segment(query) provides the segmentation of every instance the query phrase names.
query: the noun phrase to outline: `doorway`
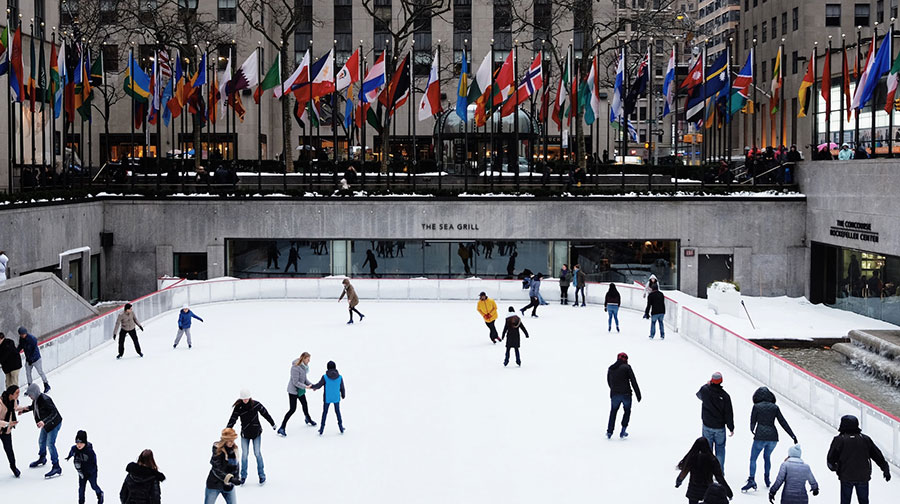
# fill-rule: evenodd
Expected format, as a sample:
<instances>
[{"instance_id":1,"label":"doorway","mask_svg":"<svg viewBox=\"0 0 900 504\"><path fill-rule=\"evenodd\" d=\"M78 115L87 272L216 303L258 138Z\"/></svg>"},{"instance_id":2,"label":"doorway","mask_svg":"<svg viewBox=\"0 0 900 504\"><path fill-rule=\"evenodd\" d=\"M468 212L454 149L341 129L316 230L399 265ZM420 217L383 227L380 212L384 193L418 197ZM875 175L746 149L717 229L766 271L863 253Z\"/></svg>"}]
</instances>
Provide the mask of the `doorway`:
<instances>
[{"instance_id":1,"label":"doorway","mask_svg":"<svg viewBox=\"0 0 900 504\"><path fill-rule=\"evenodd\" d=\"M733 255L721 254L699 254L698 289L698 294L700 298L707 298L707 286L716 281L724 281L733 282Z\"/></svg>"}]
</instances>

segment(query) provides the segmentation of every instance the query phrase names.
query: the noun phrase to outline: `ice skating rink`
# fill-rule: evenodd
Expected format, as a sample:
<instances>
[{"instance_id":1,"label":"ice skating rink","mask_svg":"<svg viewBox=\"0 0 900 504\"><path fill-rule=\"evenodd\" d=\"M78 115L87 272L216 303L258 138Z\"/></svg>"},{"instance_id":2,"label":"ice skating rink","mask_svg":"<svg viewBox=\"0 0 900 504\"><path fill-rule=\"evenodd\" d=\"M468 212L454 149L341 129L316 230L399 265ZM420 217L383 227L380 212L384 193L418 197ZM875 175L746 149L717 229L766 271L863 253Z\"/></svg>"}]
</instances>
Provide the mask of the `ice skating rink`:
<instances>
[{"instance_id":1,"label":"ice skating rink","mask_svg":"<svg viewBox=\"0 0 900 504\"><path fill-rule=\"evenodd\" d=\"M162 485L163 503L202 503L211 444L218 439L241 388L248 388L279 423L288 406L286 389L291 361L305 351L311 352L310 378L314 383L324 372L327 361L334 360L345 379L347 396L341 407L347 432L340 436L332 410L323 436L304 424L299 406L282 439L266 429L262 444L268 482L258 487L252 453L248 482L236 490L239 503L329 502L334 503L587 503L683 503L686 484L674 489L675 465L701 431L700 402L694 395L714 371L721 371L735 407L736 433L727 443L726 475L739 503L766 503L761 457L757 476L760 492L741 495L739 490L748 476L751 394L760 385L671 331L665 341L648 339L648 322L632 311L620 311L622 333L607 333L603 307L572 308L554 305L539 308L540 319L523 318L532 337L522 340L522 368L502 366L504 347L492 344L472 302L374 302L363 300L359 307L366 320L348 327L345 303L318 301L235 302L191 307L206 322L193 321L193 349L173 349L177 311L144 322L147 331L139 333L146 357L138 358L128 340L125 357L117 362L114 341L50 374L51 395L64 418L57 445L62 459L73 443L76 430L85 429L98 455L100 484L110 503L117 502L126 464L150 447L167 481ZM22 477L16 481L4 466L0 471L0 490L4 502L77 503L77 475L71 462L62 462L63 476L46 482L42 475L50 468L28 469L27 464L36 458L38 433L30 414L25 414L12 435ZM825 455L835 431L779 398L779 402L823 491L810 502L838 502L839 484L825 465ZM628 353L644 398L634 405L628 440L605 439L609 400L605 372L620 351ZM872 504L896 502L896 481L886 484L876 468L870 489ZM772 480L791 442L782 431L773 458ZM322 390L309 393L311 414L318 423L322 409ZM510 302L497 301L503 317Z\"/></svg>"}]
</instances>

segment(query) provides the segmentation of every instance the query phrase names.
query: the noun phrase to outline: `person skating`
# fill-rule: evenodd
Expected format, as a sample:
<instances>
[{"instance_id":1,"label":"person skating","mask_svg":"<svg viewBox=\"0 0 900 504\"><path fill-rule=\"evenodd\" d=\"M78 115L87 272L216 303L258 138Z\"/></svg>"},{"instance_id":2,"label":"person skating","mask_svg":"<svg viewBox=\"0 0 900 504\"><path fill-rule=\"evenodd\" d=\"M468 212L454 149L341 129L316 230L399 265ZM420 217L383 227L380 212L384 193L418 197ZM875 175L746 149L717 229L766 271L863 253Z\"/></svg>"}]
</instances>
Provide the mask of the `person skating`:
<instances>
[{"instance_id":1,"label":"person skating","mask_svg":"<svg viewBox=\"0 0 900 504\"><path fill-rule=\"evenodd\" d=\"M49 392L51 388L42 367L42 360L37 338L33 335L29 333L25 327L19 327L18 332L20 339L17 347L17 351L24 353L26 364L25 368L26 372L27 386L33 384L32 375L32 371L35 369L43 381L44 389L44 393Z\"/></svg>"},{"instance_id":2,"label":"person skating","mask_svg":"<svg viewBox=\"0 0 900 504\"><path fill-rule=\"evenodd\" d=\"M354 324L353 316L354 312L359 315L360 323L364 318L365 316L355 308L359 303L359 299L355 289L347 278L342 280L343 290L338 300L339 303L346 295L348 304L348 309L350 318L347 324Z\"/></svg>"},{"instance_id":3,"label":"person skating","mask_svg":"<svg viewBox=\"0 0 900 504\"><path fill-rule=\"evenodd\" d=\"M615 321L617 332L619 332L618 310L621 303L621 296L614 283L610 283L608 291L606 294L604 304L604 309L608 314L608 332L611 332L613 318Z\"/></svg>"},{"instance_id":4,"label":"person skating","mask_svg":"<svg viewBox=\"0 0 900 504\"><path fill-rule=\"evenodd\" d=\"M690 475L686 496L689 504L698 504L705 496L714 479L723 486L729 499L734 495L725 479L721 465L712 453L709 444L705 438L701 437L694 441L693 445L676 467L680 471L676 479L675 487L679 488L686 477Z\"/></svg>"},{"instance_id":5,"label":"person skating","mask_svg":"<svg viewBox=\"0 0 900 504\"><path fill-rule=\"evenodd\" d=\"M531 317L538 318L536 311L539 305L539 296L540 286L543 274L539 273L530 279L529 291L530 303L519 310L524 317L525 310L532 309Z\"/></svg>"},{"instance_id":6,"label":"person skating","mask_svg":"<svg viewBox=\"0 0 900 504\"><path fill-rule=\"evenodd\" d=\"M266 480L263 458L261 452L261 443L262 427L258 415L262 415L275 430L275 421L261 403L253 399L248 389L241 389L239 398L233 405L233 412L226 426L232 428L239 417L241 422L241 466L240 479L245 482L248 472L249 448L252 441L253 450L257 465L257 471L260 484L264 484Z\"/></svg>"},{"instance_id":7,"label":"person skating","mask_svg":"<svg viewBox=\"0 0 900 504\"><path fill-rule=\"evenodd\" d=\"M510 350L513 349L515 353L517 366L521 366L521 360L519 351L520 343L520 329L524 334L527 339L529 336L528 332L521 320L515 313L515 308L510 305L500 340L506 339L506 351L505 355L504 366L507 366L509 362Z\"/></svg>"},{"instance_id":8,"label":"person skating","mask_svg":"<svg viewBox=\"0 0 900 504\"><path fill-rule=\"evenodd\" d=\"M747 482L741 489L742 493L757 488L755 477L758 455L763 452L764 464L764 480L766 488L770 487L771 454L774 450L778 442L778 434L775 424L776 419L795 444L799 442L776 404L775 395L766 387L759 387L752 396L754 405L751 412L750 421L750 429L754 436L750 458L749 477Z\"/></svg>"},{"instance_id":9,"label":"person skating","mask_svg":"<svg viewBox=\"0 0 900 504\"><path fill-rule=\"evenodd\" d=\"M890 481L891 477L890 468L881 451L869 437L861 432L858 419L852 415L846 415L841 418L838 435L834 437L827 455L827 465L830 470L837 473L840 482L841 494L841 504L850 504L854 488L860 504L868 504L869 484L872 471L872 460L882 470L885 481Z\"/></svg>"},{"instance_id":10,"label":"person skating","mask_svg":"<svg viewBox=\"0 0 900 504\"><path fill-rule=\"evenodd\" d=\"M152 450L145 449L140 454L136 462L130 462L126 467L127 474L119 494L121 504L161 504L161 489L160 484L167 478L159 471Z\"/></svg>"},{"instance_id":11,"label":"person skating","mask_svg":"<svg viewBox=\"0 0 900 504\"><path fill-rule=\"evenodd\" d=\"M118 335L118 350L117 359L120 359L124 353L125 336L129 335L132 339L135 350L141 358L143 356L137 334L137 328L144 332L143 326L141 325L133 311L133 307L131 303L126 303L123 310L117 317L114 330L113 339Z\"/></svg>"},{"instance_id":12,"label":"person skating","mask_svg":"<svg viewBox=\"0 0 900 504\"><path fill-rule=\"evenodd\" d=\"M789 448L788 456L781 465L776 478L769 492L769 501L773 503L778 490L784 485L781 501L782 504L808 504L807 489L806 485L809 481L811 494L816 497L819 493L818 484L810 468L801 458L802 452L800 445L796 444Z\"/></svg>"},{"instance_id":13,"label":"person skating","mask_svg":"<svg viewBox=\"0 0 900 504\"><path fill-rule=\"evenodd\" d=\"M575 289L575 297L573 307L578 307L578 295L581 294L581 306L584 307L586 301L585 297L586 275L581 269L580 264L575 264L572 276L572 284Z\"/></svg>"},{"instance_id":14,"label":"person skating","mask_svg":"<svg viewBox=\"0 0 900 504\"><path fill-rule=\"evenodd\" d=\"M204 504L214 504L217 500L219 495L223 496L226 504L236 504L235 486L243 483L239 476L239 470L237 458L237 447L234 442L237 438L236 432L231 428L224 428L221 433L220 440L212 445L211 468L207 476Z\"/></svg>"},{"instance_id":15,"label":"person skating","mask_svg":"<svg viewBox=\"0 0 900 504\"><path fill-rule=\"evenodd\" d=\"M723 473L725 460L726 428L730 431L730 436L734 435L733 407L730 396L722 387L723 378L721 372L715 372L708 383L702 386L695 396L702 401L701 417L703 426L702 430L703 438L707 440L710 450L715 450L715 455L720 463Z\"/></svg>"},{"instance_id":16,"label":"person skating","mask_svg":"<svg viewBox=\"0 0 900 504\"><path fill-rule=\"evenodd\" d=\"M618 410L621 405L624 411L621 425L620 438L625 438L629 435L626 430L630 420L632 401L632 387L637 401L641 401L641 393L632 369L628 362L628 356L624 351L618 354L616 362L608 368L607 381L610 388L611 407L609 417L606 435L608 439L612 437Z\"/></svg>"},{"instance_id":17,"label":"person skating","mask_svg":"<svg viewBox=\"0 0 900 504\"><path fill-rule=\"evenodd\" d=\"M15 385L11 385L5 389L0 398L0 440L9 463L9 467L16 478L20 477L20 472L17 467L12 440L12 431L18 423L17 416L18 400L20 392L19 387Z\"/></svg>"},{"instance_id":18,"label":"person skating","mask_svg":"<svg viewBox=\"0 0 900 504\"><path fill-rule=\"evenodd\" d=\"M183 304L179 312L178 321L178 329L175 340L173 345L173 349L177 347L183 335L186 335L189 349L192 348L192 339L191 332L192 320L195 319L204 322L202 318L193 313L188 304Z\"/></svg>"},{"instance_id":19,"label":"person skating","mask_svg":"<svg viewBox=\"0 0 900 504\"><path fill-rule=\"evenodd\" d=\"M6 337L4 333L0 331L0 365L5 376L5 383L4 387L8 388L13 385L18 385L18 378L20 370L22 366L22 360L16 345L11 339Z\"/></svg>"},{"instance_id":20,"label":"person skating","mask_svg":"<svg viewBox=\"0 0 900 504\"><path fill-rule=\"evenodd\" d=\"M323 396L323 409L319 431L320 437L323 433L329 408L333 403L340 432L343 434L345 430L343 426L340 408L340 401L345 398L345 388L343 378L337 370L336 365L332 360L327 363L327 370L318 383L310 387L314 390L324 387L325 389Z\"/></svg>"},{"instance_id":21,"label":"person skating","mask_svg":"<svg viewBox=\"0 0 900 504\"><path fill-rule=\"evenodd\" d=\"M568 290L572 280L571 276L572 276L571 272L568 268L568 264L563 264L559 274L559 285L561 293L560 294L560 305L568 305Z\"/></svg>"},{"instance_id":22,"label":"person skating","mask_svg":"<svg viewBox=\"0 0 900 504\"><path fill-rule=\"evenodd\" d=\"M31 469L45 465L47 452L49 450L52 468L44 477L49 478L62 474L56 445L56 439L61 428L62 418L51 398L42 392L37 384L30 384L26 390L25 395L33 401L30 406L18 409L17 413L32 412L37 426L40 430L39 437L39 453L38 459L28 465Z\"/></svg>"},{"instance_id":23,"label":"person skating","mask_svg":"<svg viewBox=\"0 0 900 504\"><path fill-rule=\"evenodd\" d=\"M482 316L485 323L489 330L489 336L494 345L499 340L499 336L495 326L495 322L498 317L498 309L495 301L487 296L485 292L480 292L479 297L479 301L477 304L477 311Z\"/></svg>"},{"instance_id":24,"label":"person skating","mask_svg":"<svg viewBox=\"0 0 900 504\"><path fill-rule=\"evenodd\" d=\"M98 504L103 504L104 500L104 494L97 482L98 470L97 458L92 445L88 440L86 431L80 430L76 433L75 442L65 460L73 459L73 463L79 478L78 500L79 504L85 504L85 492L88 482L91 486L92 490L96 493Z\"/></svg>"},{"instance_id":25,"label":"person skating","mask_svg":"<svg viewBox=\"0 0 900 504\"><path fill-rule=\"evenodd\" d=\"M651 274L646 285L643 293L643 297L646 298L653 290L654 286L658 288L658 280L655 274Z\"/></svg>"},{"instance_id":26,"label":"person skating","mask_svg":"<svg viewBox=\"0 0 900 504\"><path fill-rule=\"evenodd\" d=\"M728 492L725 487L714 481L707 489L705 493L701 504L729 504L730 500Z\"/></svg>"},{"instance_id":27,"label":"person skating","mask_svg":"<svg viewBox=\"0 0 900 504\"><path fill-rule=\"evenodd\" d=\"M312 383L308 380L309 364L311 356L308 352L303 352L299 358L293 361L291 369L290 379L287 388L289 396L289 410L285 415L281 425L277 432L279 436L286 437L286 427L289 420L296 410L298 399L301 404L305 419L306 424L312 426L316 425L309 413L306 395L306 390L312 386Z\"/></svg>"},{"instance_id":28,"label":"person skating","mask_svg":"<svg viewBox=\"0 0 900 504\"><path fill-rule=\"evenodd\" d=\"M660 340L665 338L664 320L665 314L665 296L659 291L657 286L654 286L651 293L647 297L647 305L645 309L644 318L650 320L650 339L654 339L656 330L656 325L659 324Z\"/></svg>"}]
</instances>

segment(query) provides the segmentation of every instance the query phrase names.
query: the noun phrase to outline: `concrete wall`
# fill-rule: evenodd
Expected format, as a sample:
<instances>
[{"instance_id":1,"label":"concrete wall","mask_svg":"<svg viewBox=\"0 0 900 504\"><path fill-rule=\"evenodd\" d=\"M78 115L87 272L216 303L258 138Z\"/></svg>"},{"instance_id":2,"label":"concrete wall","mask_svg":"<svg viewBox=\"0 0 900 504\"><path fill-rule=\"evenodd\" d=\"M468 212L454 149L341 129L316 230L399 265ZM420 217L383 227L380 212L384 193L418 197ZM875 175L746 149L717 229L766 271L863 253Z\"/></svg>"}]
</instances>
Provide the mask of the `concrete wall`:
<instances>
[{"instance_id":1,"label":"concrete wall","mask_svg":"<svg viewBox=\"0 0 900 504\"><path fill-rule=\"evenodd\" d=\"M14 337L19 326L24 326L33 334L40 338L50 335L65 327L97 315L98 311L72 290L61 280L51 273L33 273L8 280L0 288L0 331L5 332L8 337Z\"/></svg>"}]
</instances>

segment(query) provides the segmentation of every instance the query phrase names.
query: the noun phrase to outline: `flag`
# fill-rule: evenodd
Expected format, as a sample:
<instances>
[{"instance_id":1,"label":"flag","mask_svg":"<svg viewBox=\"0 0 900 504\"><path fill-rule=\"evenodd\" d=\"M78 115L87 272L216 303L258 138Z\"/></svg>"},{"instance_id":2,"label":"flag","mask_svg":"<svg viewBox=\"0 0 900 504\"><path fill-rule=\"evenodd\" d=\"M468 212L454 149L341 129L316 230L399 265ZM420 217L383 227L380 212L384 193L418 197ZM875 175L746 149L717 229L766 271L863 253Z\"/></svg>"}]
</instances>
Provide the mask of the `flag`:
<instances>
[{"instance_id":1,"label":"flag","mask_svg":"<svg viewBox=\"0 0 900 504\"><path fill-rule=\"evenodd\" d=\"M27 88L27 93L30 103L30 110L33 114L35 110L35 103L37 91L36 90L36 56L34 42L34 38L33 35L30 39L30 70Z\"/></svg>"},{"instance_id":2,"label":"flag","mask_svg":"<svg viewBox=\"0 0 900 504\"><path fill-rule=\"evenodd\" d=\"M82 48L81 59L77 68L76 80L74 93L74 107L83 120L91 121L91 112L90 108L93 95L88 68L90 67L90 53Z\"/></svg>"},{"instance_id":3,"label":"flag","mask_svg":"<svg viewBox=\"0 0 900 504\"><path fill-rule=\"evenodd\" d=\"M174 68L174 74L170 82L171 91L168 100L164 100L167 110L166 115L170 114L173 119L179 117L190 93L186 93L185 79L180 54L176 49L176 54ZM200 72L206 67L201 62ZM166 94L164 89L164 95Z\"/></svg>"},{"instance_id":4,"label":"flag","mask_svg":"<svg viewBox=\"0 0 900 504\"><path fill-rule=\"evenodd\" d=\"M351 126L354 105L352 99L352 83L347 89L347 93L345 101L344 121L343 125L345 130L349 130Z\"/></svg>"},{"instance_id":5,"label":"flag","mask_svg":"<svg viewBox=\"0 0 900 504\"><path fill-rule=\"evenodd\" d=\"M465 124L468 119L468 95L469 91L468 72L467 53L465 47L463 50L460 74L458 80L458 86L455 109L457 115ZM431 78L429 75L429 85L431 82ZM432 68L433 73L437 69ZM438 97L439 99L439 90ZM424 106L424 97L423 104Z\"/></svg>"},{"instance_id":6,"label":"flag","mask_svg":"<svg viewBox=\"0 0 900 504\"><path fill-rule=\"evenodd\" d=\"M148 101L150 94L150 78L140 67L137 62L133 57L133 51L129 53L129 58L124 81L123 86L125 93L133 98L136 102L145 103Z\"/></svg>"},{"instance_id":7,"label":"flag","mask_svg":"<svg viewBox=\"0 0 900 504\"><path fill-rule=\"evenodd\" d=\"M811 56L808 63L807 71L802 80L798 92L798 98L799 108L798 117L807 117L807 112L809 108L810 96L809 88L813 86L815 82L815 74L814 69L815 57Z\"/></svg>"},{"instance_id":8,"label":"flag","mask_svg":"<svg viewBox=\"0 0 900 504\"><path fill-rule=\"evenodd\" d=\"M309 50L307 50L297 67L287 79L281 83L281 86L275 87L273 93L276 98L280 98L287 92L291 91L294 82L302 75L306 76L310 58Z\"/></svg>"},{"instance_id":9,"label":"flag","mask_svg":"<svg viewBox=\"0 0 900 504\"><path fill-rule=\"evenodd\" d=\"M544 88L542 96L541 104L539 114L539 119L540 123L544 124L549 118L549 104L552 93L548 93L548 88Z\"/></svg>"},{"instance_id":10,"label":"flag","mask_svg":"<svg viewBox=\"0 0 900 504\"><path fill-rule=\"evenodd\" d=\"M227 107L230 103L229 96L227 92L227 85L232 74L231 67L231 55L229 54L224 72L222 74L222 78L219 84L219 96L221 111L224 113Z\"/></svg>"},{"instance_id":11,"label":"flag","mask_svg":"<svg viewBox=\"0 0 900 504\"><path fill-rule=\"evenodd\" d=\"M149 102L148 115L148 124L154 125L157 124L160 106L160 95L161 93L159 69L159 61L158 57L153 59L152 71L150 77L150 84L151 94Z\"/></svg>"},{"instance_id":12,"label":"flag","mask_svg":"<svg viewBox=\"0 0 900 504\"><path fill-rule=\"evenodd\" d=\"M91 64L90 69L89 80L92 87L102 86L104 83L104 64L102 50L100 53L100 57L94 60Z\"/></svg>"},{"instance_id":13,"label":"flag","mask_svg":"<svg viewBox=\"0 0 900 504\"><path fill-rule=\"evenodd\" d=\"M324 96L334 91L333 58L333 51L329 51L328 53L314 63L309 69L309 74L300 74L291 87L296 99L302 103L312 98L316 98ZM307 87L311 78L312 84L311 88Z\"/></svg>"},{"instance_id":14,"label":"flag","mask_svg":"<svg viewBox=\"0 0 900 504\"><path fill-rule=\"evenodd\" d=\"M503 105L501 112L501 117L505 117L514 113L519 106L541 88L542 84L542 66L541 53L538 53L527 71L521 78L517 90Z\"/></svg>"},{"instance_id":15,"label":"flag","mask_svg":"<svg viewBox=\"0 0 900 504\"><path fill-rule=\"evenodd\" d=\"M0 76L1 76L7 73L9 69L9 31L7 25L0 34Z\"/></svg>"},{"instance_id":16,"label":"flag","mask_svg":"<svg viewBox=\"0 0 900 504\"><path fill-rule=\"evenodd\" d=\"M350 57L337 75L336 80L336 90L340 91L350 86L359 80L359 49L357 49Z\"/></svg>"},{"instance_id":17,"label":"flag","mask_svg":"<svg viewBox=\"0 0 900 504\"><path fill-rule=\"evenodd\" d=\"M407 54L393 74L391 81L387 89L388 93L382 93L383 102L388 108L389 116L392 116L396 110L406 102L409 96L410 88L409 54Z\"/></svg>"},{"instance_id":18,"label":"flag","mask_svg":"<svg viewBox=\"0 0 900 504\"><path fill-rule=\"evenodd\" d=\"M675 48L673 45L670 58L668 62L664 80L662 93L665 100L665 105L663 115L664 117L673 111L674 106L675 94Z\"/></svg>"},{"instance_id":19,"label":"flag","mask_svg":"<svg viewBox=\"0 0 900 504\"><path fill-rule=\"evenodd\" d=\"M610 109L610 123L618 123L624 116L623 92L624 80L624 49L620 54L619 60L617 65L613 96ZM559 121L554 119L557 123L559 126ZM562 82L559 88L562 89ZM556 111L554 111L554 116L556 115Z\"/></svg>"},{"instance_id":20,"label":"flag","mask_svg":"<svg viewBox=\"0 0 900 504\"><path fill-rule=\"evenodd\" d=\"M891 113L894 105L898 83L900 80L900 63L900 54L897 55L890 69L890 72L887 81L887 97L884 110L888 113Z\"/></svg>"},{"instance_id":21,"label":"flag","mask_svg":"<svg viewBox=\"0 0 900 504\"><path fill-rule=\"evenodd\" d=\"M280 62L281 58L280 51L272 65L266 73L263 79L257 87L254 93L254 101L258 104L263 91L275 88L280 84L281 66Z\"/></svg>"},{"instance_id":22,"label":"flag","mask_svg":"<svg viewBox=\"0 0 900 504\"><path fill-rule=\"evenodd\" d=\"M680 86L681 89L685 89L689 91L704 81L703 73L704 71L703 62L704 58L700 54L695 60L687 76Z\"/></svg>"},{"instance_id":23,"label":"flag","mask_svg":"<svg viewBox=\"0 0 900 504\"><path fill-rule=\"evenodd\" d=\"M751 87L753 84L753 63L754 53L752 48L745 64L738 73L733 83L731 95L731 115L735 114L745 108L750 98Z\"/></svg>"},{"instance_id":24,"label":"flag","mask_svg":"<svg viewBox=\"0 0 900 504\"><path fill-rule=\"evenodd\" d=\"M590 71L586 81L587 89L586 107L584 115L586 124L590 125L597 120L600 116L599 85L599 80L598 63L596 55L592 59Z\"/></svg>"},{"instance_id":25,"label":"flag","mask_svg":"<svg viewBox=\"0 0 900 504\"><path fill-rule=\"evenodd\" d=\"M626 116L631 116L636 108L637 101L641 96L645 95L649 79L649 63L650 53L648 48L648 52L641 61L638 69L636 78L629 87L627 96L625 100L624 110Z\"/></svg>"},{"instance_id":26,"label":"flag","mask_svg":"<svg viewBox=\"0 0 900 504\"><path fill-rule=\"evenodd\" d=\"M163 124L168 127L170 120L173 116L177 117L169 104L173 101L178 102L173 97L173 85L174 79L169 79L165 87L162 92L161 103L166 105L163 114ZM180 116L181 107L176 107L176 109Z\"/></svg>"},{"instance_id":27,"label":"flag","mask_svg":"<svg viewBox=\"0 0 900 504\"><path fill-rule=\"evenodd\" d=\"M385 84L385 52L383 52L367 72L359 93L361 103L370 103L374 102L378 95L378 89Z\"/></svg>"},{"instance_id":28,"label":"flag","mask_svg":"<svg viewBox=\"0 0 900 504\"><path fill-rule=\"evenodd\" d=\"M197 88L202 86L206 84L207 80L207 55L205 52L201 57L201 61L197 72L194 76L191 82L191 87Z\"/></svg>"},{"instance_id":29,"label":"flag","mask_svg":"<svg viewBox=\"0 0 900 504\"><path fill-rule=\"evenodd\" d=\"M228 95L232 95L241 90L250 88L257 85L259 81L259 49L252 52L241 66L236 70L231 78L226 85L224 94Z\"/></svg>"},{"instance_id":30,"label":"flag","mask_svg":"<svg viewBox=\"0 0 900 504\"><path fill-rule=\"evenodd\" d=\"M218 76L216 72L213 72L213 80L209 88L209 92L207 114L207 118L209 122L214 124L216 122L218 113L218 103L221 97L219 89Z\"/></svg>"},{"instance_id":31,"label":"flag","mask_svg":"<svg viewBox=\"0 0 900 504\"><path fill-rule=\"evenodd\" d=\"M858 99L854 95L854 108L858 109L864 107L874 96L876 88L880 79L883 75L891 70L893 56L892 53L892 44L891 42L892 36L889 35L884 37L880 47L874 58L872 57L871 50L867 62L866 69L863 74L858 85L857 90ZM871 49L874 49L875 42L873 38ZM861 94L859 91L860 87L862 90Z\"/></svg>"},{"instance_id":32,"label":"flag","mask_svg":"<svg viewBox=\"0 0 900 504\"><path fill-rule=\"evenodd\" d=\"M435 53L432 60L432 64L425 89L419 105L418 120L421 121L429 118L441 110L441 103L439 73L438 62L438 53ZM456 110L458 115L460 112L460 103L462 103L463 110L463 114L465 114L467 87L467 67L465 49L463 52L463 59L458 89ZM461 116L465 122L465 115Z\"/></svg>"},{"instance_id":33,"label":"flag","mask_svg":"<svg viewBox=\"0 0 900 504\"><path fill-rule=\"evenodd\" d=\"M24 74L22 57L21 36L21 25L15 31L10 53L10 61L9 84L15 94L14 102L22 103L24 98Z\"/></svg>"},{"instance_id":34,"label":"flag","mask_svg":"<svg viewBox=\"0 0 900 504\"><path fill-rule=\"evenodd\" d=\"M842 94L843 94L845 106L847 114L847 122L852 118L852 110L851 103L852 99L850 91L850 76L848 68L848 60L845 46L843 49L843 73Z\"/></svg>"},{"instance_id":35,"label":"flag","mask_svg":"<svg viewBox=\"0 0 900 504\"><path fill-rule=\"evenodd\" d=\"M467 104L472 103L476 103L476 125L483 125L485 117L485 109L486 105L485 100L480 100L492 82L492 75L491 52L488 52L479 66L471 82L467 82L468 86L468 91L466 99Z\"/></svg>"},{"instance_id":36,"label":"flag","mask_svg":"<svg viewBox=\"0 0 900 504\"><path fill-rule=\"evenodd\" d=\"M159 68L159 72L162 77L169 78L173 77L172 70L169 59L169 55L167 50L161 50L157 52L158 58Z\"/></svg>"},{"instance_id":37,"label":"flag","mask_svg":"<svg viewBox=\"0 0 900 504\"><path fill-rule=\"evenodd\" d=\"M823 99L825 106L825 116L827 121L830 121L831 105L831 67L830 63L831 59L831 51L830 48L826 50L822 73L821 86L820 93Z\"/></svg>"},{"instance_id":38,"label":"flag","mask_svg":"<svg viewBox=\"0 0 900 504\"><path fill-rule=\"evenodd\" d=\"M569 58L567 57L564 69L557 91L557 95L551 119L556 123L558 128L562 128L562 120L565 113L565 104L568 97L571 68Z\"/></svg>"},{"instance_id":39,"label":"flag","mask_svg":"<svg viewBox=\"0 0 900 504\"><path fill-rule=\"evenodd\" d=\"M705 49L698 57L698 61L700 65L700 75L696 82L694 82L696 77L693 70L689 78L691 82L687 85L688 93L685 109L685 117L688 122L699 122L703 121L704 116L703 112L705 108L707 96L706 93L706 77L705 75L707 70L704 64L706 57Z\"/></svg>"},{"instance_id":40,"label":"flag","mask_svg":"<svg viewBox=\"0 0 900 504\"><path fill-rule=\"evenodd\" d=\"M774 68L772 72L770 107L770 114L774 115L779 111L781 97L780 94L783 83L782 66L782 48L779 47Z\"/></svg>"},{"instance_id":41,"label":"flag","mask_svg":"<svg viewBox=\"0 0 900 504\"><path fill-rule=\"evenodd\" d=\"M489 94L492 98L492 110L503 104L513 92L514 81L515 75L513 66L514 64L514 53L512 49L497 74L493 82L493 87Z\"/></svg>"},{"instance_id":42,"label":"flag","mask_svg":"<svg viewBox=\"0 0 900 504\"><path fill-rule=\"evenodd\" d=\"M44 44L40 44L40 46L38 76L38 87L41 91L41 112L43 112L45 105L49 98L49 90L48 86L47 73L45 69L46 63Z\"/></svg>"},{"instance_id":43,"label":"flag","mask_svg":"<svg viewBox=\"0 0 900 504\"><path fill-rule=\"evenodd\" d=\"M66 77L65 72L66 68L65 63L65 44L61 45L59 51L54 43L51 47L51 66L50 70L51 88L53 93L54 113L54 118L58 118L62 110L62 103L64 82Z\"/></svg>"}]
</instances>

